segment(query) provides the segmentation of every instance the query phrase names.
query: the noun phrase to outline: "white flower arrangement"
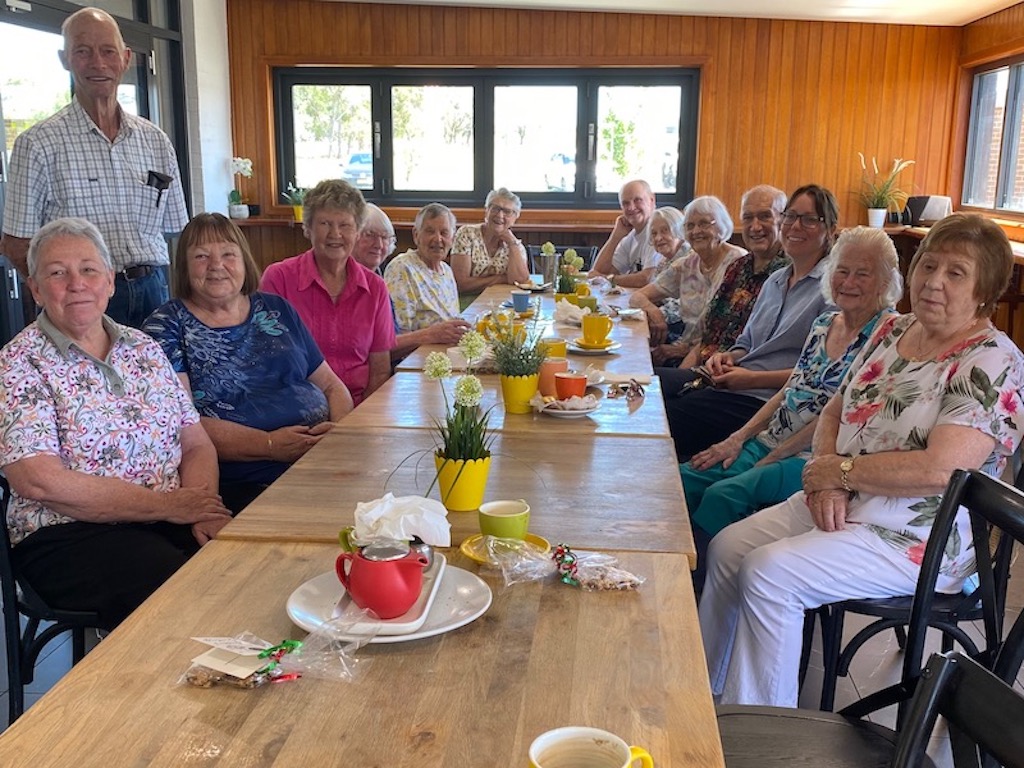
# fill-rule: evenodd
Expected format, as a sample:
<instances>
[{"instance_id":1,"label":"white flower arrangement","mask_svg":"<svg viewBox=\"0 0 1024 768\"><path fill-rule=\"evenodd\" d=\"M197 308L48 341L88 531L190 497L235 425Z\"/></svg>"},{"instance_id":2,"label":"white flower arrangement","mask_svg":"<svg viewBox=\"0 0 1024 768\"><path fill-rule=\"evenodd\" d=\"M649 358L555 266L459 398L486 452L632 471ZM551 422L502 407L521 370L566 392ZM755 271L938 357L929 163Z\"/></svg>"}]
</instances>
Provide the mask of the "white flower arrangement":
<instances>
[{"instance_id":1,"label":"white flower arrangement","mask_svg":"<svg viewBox=\"0 0 1024 768\"><path fill-rule=\"evenodd\" d=\"M238 187L237 177L241 176L247 178L251 178L253 174L253 164L250 159L241 157L233 157L230 162L230 169L232 174L236 179L235 187L229 194L229 204L234 205L242 204L243 200L241 193Z\"/></svg>"}]
</instances>

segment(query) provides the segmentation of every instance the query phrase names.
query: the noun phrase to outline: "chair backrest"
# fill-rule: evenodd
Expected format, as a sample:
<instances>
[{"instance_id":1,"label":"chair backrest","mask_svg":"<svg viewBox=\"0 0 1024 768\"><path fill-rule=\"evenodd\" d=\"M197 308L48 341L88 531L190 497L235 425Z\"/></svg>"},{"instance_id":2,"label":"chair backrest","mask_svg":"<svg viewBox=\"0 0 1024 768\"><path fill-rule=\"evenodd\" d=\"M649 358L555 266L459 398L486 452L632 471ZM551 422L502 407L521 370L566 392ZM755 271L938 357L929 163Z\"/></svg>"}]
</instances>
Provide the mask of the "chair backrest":
<instances>
[{"instance_id":1,"label":"chair backrest","mask_svg":"<svg viewBox=\"0 0 1024 768\"><path fill-rule=\"evenodd\" d=\"M949 727L954 768L975 768L997 764L1015 768L1024 768L1024 698L1008 684L962 653L952 651L946 654L934 654L929 661L909 707L907 720L901 732L892 764L894 768L916 768L921 765L938 715L945 717Z\"/></svg>"},{"instance_id":2,"label":"chair backrest","mask_svg":"<svg viewBox=\"0 0 1024 768\"><path fill-rule=\"evenodd\" d=\"M1024 649L1024 620L1020 616L1008 637L1003 641L1003 625L1007 580L1015 542L1024 542L1024 492L977 470L955 470L942 499L926 549L911 610L903 672L903 682L912 681L918 677L923 664L924 646L935 588L947 541L953 534L956 515L961 505L969 511L971 523L971 536L977 564L978 585L969 598L981 603L985 641L979 661L1009 683L1016 676ZM994 528L1002 532L994 549L990 547Z\"/></svg>"}]
</instances>

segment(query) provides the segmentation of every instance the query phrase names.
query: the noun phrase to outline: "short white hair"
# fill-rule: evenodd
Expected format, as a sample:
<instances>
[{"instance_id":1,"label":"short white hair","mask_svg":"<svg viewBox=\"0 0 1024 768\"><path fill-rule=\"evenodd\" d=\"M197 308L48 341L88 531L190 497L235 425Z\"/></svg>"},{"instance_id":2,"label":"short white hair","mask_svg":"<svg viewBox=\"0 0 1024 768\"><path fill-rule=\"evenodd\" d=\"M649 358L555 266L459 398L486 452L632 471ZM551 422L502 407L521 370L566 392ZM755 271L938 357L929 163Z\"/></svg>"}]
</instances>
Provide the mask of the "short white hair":
<instances>
[{"instance_id":1,"label":"short white hair","mask_svg":"<svg viewBox=\"0 0 1024 768\"><path fill-rule=\"evenodd\" d=\"M522 211L522 205L520 197L505 187L501 187L496 189L491 190L486 197L485 202L485 208L489 208L495 200L507 200L512 205L517 215Z\"/></svg>"},{"instance_id":2,"label":"short white hair","mask_svg":"<svg viewBox=\"0 0 1024 768\"><path fill-rule=\"evenodd\" d=\"M726 242L734 235L733 222L724 204L715 196L706 195L695 198L683 209L684 223L699 215L706 215L713 219L719 238L722 242Z\"/></svg>"},{"instance_id":3,"label":"short white hair","mask_svg":"<svg viewBox=\"0 0 1024 768\"><path fill-rule=\"evenodd\" d=\"M384 231L389 237L389 242L386 248L385 258L395 251L396 243L396 233L393 225L386 213L375 204L367 202L365 208L365 217L361 229L363 231L370 229L379 229Z\"/></svg>"},{"instance_id":4,"label":"short white hair","mask_svg":"<svg viewBox=\"0 0 1024 768\"><path fill-rule=\"evenodd\" d=\"M95 225L82 218L65 217L57 219L46 224L33 236L29 244L27 259L28 272L31 277L35 277L41 250L53 239L64 237L80 238L88 241L95 247L105 266L109 271L113 272L113 265L110 253L101 233Z\"/></svg>"},{"instance_id":5,"label":"short white hair","mask_svg":"<svg viewBox=\"0 0 1024 768\"><path fill-rule=\"evenodd\" d=\"M875 257L882 283L879 298L878 308L894 307L903 296L904 286L903 278L899 268L898 254L891 239L883 229L862 226L846 230L840 234L827 259L824 260L824 273L820 282L822 294L831 305L835 303L831 288L831 280L839 261L846 250L852 247L863 249Z\"/></svg>"}]
</instances>

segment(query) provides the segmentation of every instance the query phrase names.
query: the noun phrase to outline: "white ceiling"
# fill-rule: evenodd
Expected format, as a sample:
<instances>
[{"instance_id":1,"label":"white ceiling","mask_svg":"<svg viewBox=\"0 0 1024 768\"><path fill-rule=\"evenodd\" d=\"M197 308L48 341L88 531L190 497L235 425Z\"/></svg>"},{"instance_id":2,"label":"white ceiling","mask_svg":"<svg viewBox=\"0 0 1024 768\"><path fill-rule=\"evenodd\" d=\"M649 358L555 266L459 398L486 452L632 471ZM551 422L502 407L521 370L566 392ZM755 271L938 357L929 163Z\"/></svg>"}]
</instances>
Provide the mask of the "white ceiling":
<instances>
[{"instance_id":1,"label":"white ceiling","mask_svg":"<svg viewBox=\"0 0 1024 768\"><path fill-rule=\"evenodd\" d=\"M934 25L939 26L960 26L1016 4L1019 0L899 0L784 0L780 4L760 0L638 0L504 0L500 2L482 2L475 0L375 0L384 3L557 10L600 11L762 18Z\"/></svg>"}]
</instances>

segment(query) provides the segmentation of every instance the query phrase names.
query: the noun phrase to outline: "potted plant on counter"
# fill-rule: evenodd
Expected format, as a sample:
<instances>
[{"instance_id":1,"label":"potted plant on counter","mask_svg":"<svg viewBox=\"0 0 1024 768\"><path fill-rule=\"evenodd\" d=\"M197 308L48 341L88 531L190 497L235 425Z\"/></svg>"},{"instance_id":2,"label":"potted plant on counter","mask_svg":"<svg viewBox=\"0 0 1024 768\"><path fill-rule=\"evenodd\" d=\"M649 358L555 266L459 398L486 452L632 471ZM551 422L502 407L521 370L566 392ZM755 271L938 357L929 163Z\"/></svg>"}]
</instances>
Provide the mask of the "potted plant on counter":
<instances>
[{"instance_id":1,"label":"potted plant on counter","mask_svg":"<svg viewBox=\"0 0 1024 768\"><path fill-rule=\"evenodd\" d=\"M235 186L230 192L228 198L228 213L230 218L237 219L245 219L249 217L249 210L239 189L240 184L239 177L251 178L253 173L253 165L251 159L240 157L232 157L230 164L230 169L235 181Z\"/></svg>"},{"instance_id":2,"label":"potted plant on counter","mask_svg":"<svg viewBox=\"0 0 1024 768\"><path fill-rule=\"evenodd\" d=\"M303 187L298 187L290 182L282 196L287 203L292 207L294 219L296 223L303 223L303 208L305 198L309 190Z\"/></svg>"},{"instance_id":3,"label":"potted plant on counter","mask_svg":"<svg viewBox=\"0 0 1024 768\"><path fill-rule=\"evenodd\" d=\"M912 160L894 159L892 169L883 175L879 170L876 159L872 156L871 163L872 171L869 172L863 153L858 153L862 169L860 200L868 210L869 225L873 227L883 227L889 212L899 213L906 205L908 194L897 186L897 180L900 173L915 162Z\"/></svg>"},{"instance_id":4,"label":"potted plant on counter","mask_svg":"<svg viewBox=\"0 0 1024 768\"><path fill-rule=\"evenodd\" d=\"M495 327L492 337L492 346L496 367L499 372L503 399L506 413L523 414L532 412L530 401L538 389L539 369L547 353L547 346L540 344L540 334L536 324L529 327L524 323L510 321Z\"/></svg>"},{"instance_id":5,"label":"potted plant on counter","mask_svg":"<svg viewBox=\"0 0 1024 768\"><path fill-rule=\"evenodd\" d=\"M434 418L436 445L434 456L441 501L449 511L470 511L478 509L484 497L491 458L490 448L495 436L488 429L489 410L482 413L480 406L483 390L480 379L472 373L474 363L483 357L486 344L482 336L474 331L468 331L457 345L467 361L467 372L455 381L453 402L449 402L443 380L453 374L451 359L443 352L431 352L425 360L424 371L429 378L439 381L445 401L445 414L443 419Z\"/></svg>"}]
</instances>

